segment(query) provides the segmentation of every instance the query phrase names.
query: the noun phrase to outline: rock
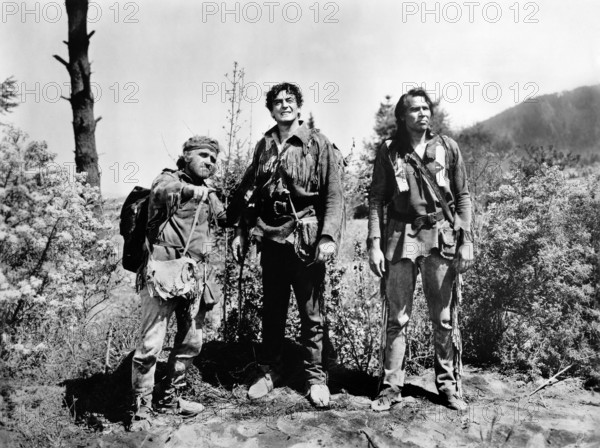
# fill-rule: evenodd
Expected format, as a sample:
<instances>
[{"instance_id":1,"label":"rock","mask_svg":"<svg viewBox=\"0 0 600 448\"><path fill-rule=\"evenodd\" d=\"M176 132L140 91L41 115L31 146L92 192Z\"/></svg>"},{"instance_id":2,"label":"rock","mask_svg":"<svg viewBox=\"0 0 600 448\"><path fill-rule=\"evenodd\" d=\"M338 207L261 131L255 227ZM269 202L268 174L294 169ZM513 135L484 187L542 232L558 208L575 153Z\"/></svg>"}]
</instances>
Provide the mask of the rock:
<instances>
[{"instance_id":1,"label":"rock","mask_svg":"<svg viewBox=\"0 0 600 448\"><path fill-rule=\"evenodd\" d=\"M542 433L538 433L536 434L535 434L529 439L527 443L526 448L546 448L546 443L544 435Z\"/></svg>"}]
</instances>

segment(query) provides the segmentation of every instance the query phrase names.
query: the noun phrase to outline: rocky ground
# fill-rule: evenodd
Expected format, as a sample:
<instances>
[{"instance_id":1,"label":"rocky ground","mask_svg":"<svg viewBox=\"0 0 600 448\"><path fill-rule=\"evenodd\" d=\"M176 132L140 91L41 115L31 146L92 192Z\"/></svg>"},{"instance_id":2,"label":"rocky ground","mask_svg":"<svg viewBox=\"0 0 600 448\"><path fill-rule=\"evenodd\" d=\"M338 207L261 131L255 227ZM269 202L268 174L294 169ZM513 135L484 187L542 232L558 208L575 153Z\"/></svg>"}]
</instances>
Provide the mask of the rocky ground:
<instances>
[{"instance_id":1,"label":"rocky ground","mask_svg":"<svg viewBox=\"0 0 600 448\"><path fill-rule=\"evenodd\" d=\"M339 368L332 372L330 383L333 394L330 409L314 410L303 395L293 344L288 352L291 359L286 384L263 399L250 403L246 398L247 382L252 374L252 362L246 363L248 350L219 343L208 344L191 377L190 398L202 400L206 405L205 411L189 421L174 416L160 415L149 430L130 432L122 422L127 403L128 359L114 373L67 381L59 386L36 386L4 383L0 391L1 400L0 447L62 446L67 447L285 447L444 447L596 447L600 446L600 394L583 389L580 381L572 379L557 382L529 396L543 381L527 383L515 377L507 377L493 371L466 367L463 387L470 408L464 414L449 410L438 404L431 369L408 378L403 401L388 412L375 413L370 410L370 399L376 388L376 378Z\"/></svg>"}]
</instances>

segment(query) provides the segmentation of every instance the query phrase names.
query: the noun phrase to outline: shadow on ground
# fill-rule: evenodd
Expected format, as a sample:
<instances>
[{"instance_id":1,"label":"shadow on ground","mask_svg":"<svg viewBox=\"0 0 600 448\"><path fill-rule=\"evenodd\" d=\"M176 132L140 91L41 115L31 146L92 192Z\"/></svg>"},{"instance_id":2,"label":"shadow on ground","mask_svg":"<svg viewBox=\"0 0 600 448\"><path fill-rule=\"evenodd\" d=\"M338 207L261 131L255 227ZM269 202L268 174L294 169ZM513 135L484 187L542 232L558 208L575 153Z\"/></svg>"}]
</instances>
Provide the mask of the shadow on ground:
<instances>
[{"instance_id":1,"label":"shadow on ground","mask_svg":"<svg viewBox=\"0 0 600 448\"><path fill-rule=\"evenodd\" d=\"M204 345L201 353L193 363L197 369L191 368L188 377L189 386L184 393L187 397L210 405L211 398L217 395L221 398L237 390L244 395L246 388L259 373L255 359L258 348L250 342L227 343L219 341L210 341ZM71 414L78 422L87 424L96 429L102 429L102 421L96 416L102 416L110 422L127 422L129 418L128 414L132 400L130 384L132 351L111 374L96 374L90 377L65 380L62 384L65 388L65 402ZM372 397L376 393L378 382L377 378L363 372L350 370L338 365L332 368L329 373L329 385L332 394L348 393L354 396ZM282 364L282 383L277 386L286 386L302 395L306 393L303 373L302 348L299 344L286 339L284 346ZM166 362L158 362L154 383L159 384L166 371ZM406 392L415 396L423 396L429 392L414 386Z\"/></svg>"},{"instance_id":2,"label":"shadow on ground","mask_svg":"<svg viewBox=\"0 0 600 448\"><path fill-rule=\"evenodd\" d=\"M131 364L132 352L125 358L114 372L108 374L98 373L86 378L78 378L65 380L61 385L65 385L65 402L72 416L80 423L88 423L92 428L102 424L93 416L100 414L112 422L122 421L126 418L131 396Z\"/></svg>"},{"instance_id":3,"label":"shadow on ground","mask_svg":"<svg viewBox=\"0 0 600 448\"><path fill-rule=\"evenodd\" d=\"M212 341L204 345L201 355L196 359L195 364L199 371L203 381L208 383L215 387L222 387L230 391L242 384L249 385L259 373L256 362L256 357L259 349L257 345L248 342L232 343L227 343L219 341ZM353 395L366 396L371 396L376 393L378 379L363 372L348 369L340 365L330 367L328 383L332 394L345 391ZM306 389L304 377L303 360L303 349L297 342L285 339L281 367L282 381L280 386L287 386L299 393L304 395Z\"/></svg>"}]
</instances>

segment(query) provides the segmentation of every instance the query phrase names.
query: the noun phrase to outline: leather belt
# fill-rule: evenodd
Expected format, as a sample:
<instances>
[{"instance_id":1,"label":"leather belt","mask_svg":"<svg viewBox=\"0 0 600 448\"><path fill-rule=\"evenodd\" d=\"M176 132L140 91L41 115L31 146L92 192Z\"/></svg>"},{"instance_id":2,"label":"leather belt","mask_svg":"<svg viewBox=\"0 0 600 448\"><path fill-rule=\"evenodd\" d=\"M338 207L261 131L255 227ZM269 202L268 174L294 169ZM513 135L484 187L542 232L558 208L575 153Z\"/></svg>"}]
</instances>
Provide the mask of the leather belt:
<instances>
[{"instance_id":1,"label":"leather belt","mask_svg":"<svg viewBox=\"0 0 600 448\"><path fill-rule=\"evenodd\" d=\"M424 227L428 227L433 226L436 222L444 220L444 215L443 211L434 213L429 213L429 214L416 217L412 223L413 230L417 231Z\"/></svg>"}]
</instances>

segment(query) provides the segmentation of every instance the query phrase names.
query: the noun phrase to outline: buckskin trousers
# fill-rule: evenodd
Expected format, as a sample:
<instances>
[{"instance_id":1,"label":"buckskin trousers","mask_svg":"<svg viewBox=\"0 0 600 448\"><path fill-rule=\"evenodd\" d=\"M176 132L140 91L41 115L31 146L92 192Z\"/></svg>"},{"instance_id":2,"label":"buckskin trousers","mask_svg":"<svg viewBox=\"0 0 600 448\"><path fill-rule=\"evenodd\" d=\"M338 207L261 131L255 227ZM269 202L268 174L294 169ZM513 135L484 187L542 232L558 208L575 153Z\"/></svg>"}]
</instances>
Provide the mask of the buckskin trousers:
<instances>
[{"instance_id":1,"label":"buckskin trousers","mask_svg":"<svg viewBox=\"0 0 600 448\"><path fill-rule=\"evenodd\" d=\"M164 342L170 317L174 312L177 320L177 330L172 350L169 357L167 374L163 386L167 388L184 386L185 382L185 372L196 356L200 353L202 346L202 323L204 319L205 312L202 307L195 319L191 319L187 311L187 300L181 297L165 300L150 294L146 286L140 291L141 303L141 329L137 346L132 361L132 388L134 394L150 398L153 391L156 363Z\"/></svg>"},{"instance_id":2,"label":"buckskin trousers","mask_svg":"<svg viewBox=\"0 0 600 448\"><path fill-rule=\"evenodd\" d=\"M434 356L435 385L440 392L451 396L456 390L456 381L453 370L453 357L454 353L451 336L452 326L450 308L455 271L450 260L441 257L436 249L428 256L419 258L414 262L408 259L403 259L394 264L388 263L386 268L385 289L389 308L386 332L386 342L384 354L384 384L403 387L405 378L405 369L406 331L412 312L413 298L417 276L420 272L425 296L433 325L435 357Z\"/></svg>"}]
</instances>

